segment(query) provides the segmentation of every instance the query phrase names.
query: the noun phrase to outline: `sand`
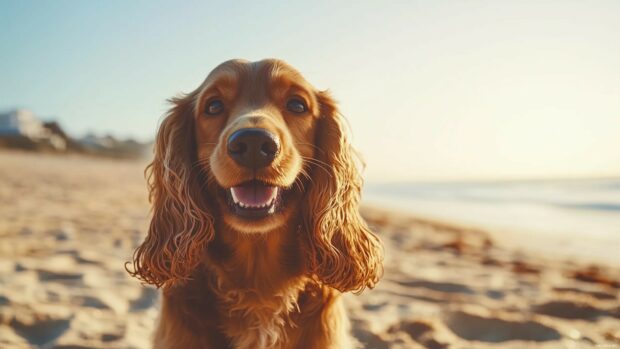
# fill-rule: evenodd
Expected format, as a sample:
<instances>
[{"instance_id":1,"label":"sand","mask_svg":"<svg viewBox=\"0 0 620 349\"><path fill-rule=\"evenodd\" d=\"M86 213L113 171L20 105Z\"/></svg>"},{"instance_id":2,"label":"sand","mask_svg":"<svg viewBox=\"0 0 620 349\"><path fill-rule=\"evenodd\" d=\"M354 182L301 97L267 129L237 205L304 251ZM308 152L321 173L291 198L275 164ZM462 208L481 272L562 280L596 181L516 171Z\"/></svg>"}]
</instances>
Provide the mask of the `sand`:
<instances>
[{"instance_id":1,"label":"sand","mask_svg":"<svg viewBox=\"0 0 620 349\"><path fill-rule=\"evenodd\" d=\"M158 314L158 291L141 284L127 275L124 264L143 237L148 221L148 205L142 172L146 162L0 151L0 348L150 348L150 335ZM605 265L587 265L577 261L550 259L532 252L515 250L504 244L499 246L487 232L409 216L366 206L362 212L386 245L385 275L377 287L360 295L346 295L345 299L353 324L353 333L364 348L620 348L620 270Z\"/></svg>"}]
</instances>

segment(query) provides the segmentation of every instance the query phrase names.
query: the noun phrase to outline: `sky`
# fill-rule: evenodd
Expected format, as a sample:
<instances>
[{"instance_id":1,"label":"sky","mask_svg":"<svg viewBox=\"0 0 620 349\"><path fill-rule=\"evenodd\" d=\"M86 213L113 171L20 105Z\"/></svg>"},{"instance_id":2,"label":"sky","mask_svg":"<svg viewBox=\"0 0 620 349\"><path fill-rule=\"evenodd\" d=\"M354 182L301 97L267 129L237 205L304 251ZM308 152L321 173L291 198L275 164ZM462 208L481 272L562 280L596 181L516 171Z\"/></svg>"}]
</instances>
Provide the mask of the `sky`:
<instances>
[{"instance_id":1,"label":"sky","mask_svg":"<svg viewBox=\"0 0 620 349\"><path fill-rule=\"evenodd\" d=\"M29 108L42 117L58 119L69 132L78 136L90 131L146 140L153 138L161 117L167 108L166 98L195 89L215 65L232 58L258 59L274 57L289 61L318 89L329 89L340 103L340 109L351 125L354 143L366 160L365 178L375 182L426 180L501 179L603 176L620 176L620 1L315 1L309 2L145 1L56 1L0 0L0 111L17 107Z\"/></svg>"}]
</instances>

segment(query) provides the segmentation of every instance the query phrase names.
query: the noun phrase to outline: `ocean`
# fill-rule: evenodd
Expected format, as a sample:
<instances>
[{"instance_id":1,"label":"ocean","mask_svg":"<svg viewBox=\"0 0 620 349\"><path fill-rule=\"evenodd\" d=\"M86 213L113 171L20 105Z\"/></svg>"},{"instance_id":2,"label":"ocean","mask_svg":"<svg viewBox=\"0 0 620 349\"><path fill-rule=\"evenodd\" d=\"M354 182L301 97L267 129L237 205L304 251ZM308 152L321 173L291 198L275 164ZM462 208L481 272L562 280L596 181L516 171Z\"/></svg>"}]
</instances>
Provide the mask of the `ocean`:
<instances>
[{"instance_id":1,"label":"ocean","mask_svg":"<svg viewBox=\"0 0 620 349\"><path fill-rule=\"evenodd\" d=\"M565 259L579 259L583 261L609 263L620 267L620 178L601 179L539 180L478 182L418 183L392 183L386 184L366 183L363 195L363 201L370 204L406 212L422 217L462 224L487 230L500 243Z\"/></svg>"}]
</instances>

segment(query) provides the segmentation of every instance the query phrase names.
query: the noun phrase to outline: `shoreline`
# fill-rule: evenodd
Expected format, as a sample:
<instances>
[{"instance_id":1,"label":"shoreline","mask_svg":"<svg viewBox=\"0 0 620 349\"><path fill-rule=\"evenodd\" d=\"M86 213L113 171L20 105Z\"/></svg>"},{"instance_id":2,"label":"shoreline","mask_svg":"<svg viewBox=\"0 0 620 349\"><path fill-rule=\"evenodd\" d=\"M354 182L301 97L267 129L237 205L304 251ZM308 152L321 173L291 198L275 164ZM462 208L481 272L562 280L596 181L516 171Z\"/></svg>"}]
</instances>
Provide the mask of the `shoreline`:
<instances>
[{"instance_id":1,"label":"shoreline","mask_svg":"<svg viewBox=\"0 0 620 349\"><path fill-rule=\"evenodd\" d=\"M418 220L451 225L463 228L484 231L492 237L495 242L507 249L518 250L538 255L547 255L549 259L578 261L583 264L601 264L620 268L620 254L614 253L613 245L620 245L620 238L612 236L598 236L594 237L583 234L578 236L551 230L546 230L530 228L509 226L508 222L501 223L497 222L489 222L483 223L481 219L476 220L436 213L426 212L420 212L414 208L405 208L406 204L398 203L389 203L385 200L377 200L369 199L362 201L362 206L371 209L376 209L391 212L396 215L408 216Z\"/></svg>"}]
</instances>

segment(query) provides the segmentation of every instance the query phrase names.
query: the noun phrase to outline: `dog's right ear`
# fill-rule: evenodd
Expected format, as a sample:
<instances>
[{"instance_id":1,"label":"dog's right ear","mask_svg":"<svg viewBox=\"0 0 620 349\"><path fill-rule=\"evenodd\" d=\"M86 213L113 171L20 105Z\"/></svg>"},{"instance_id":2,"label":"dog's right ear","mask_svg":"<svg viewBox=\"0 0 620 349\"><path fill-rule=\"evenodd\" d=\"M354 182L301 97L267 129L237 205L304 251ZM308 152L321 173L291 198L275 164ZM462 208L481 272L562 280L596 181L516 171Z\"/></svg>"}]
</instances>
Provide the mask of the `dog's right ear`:
<instances>
[{"instance_id":1,"label":"dog's right ear","mask_svg":"<svg viewBox=\"0 0 620 349\"><path fill-rule=\"evenodd\" d=\"M213 220L200 183L200 170L194 166L196 159L196 150L194 130L194 105L197 93L196 91L187 95L169 100L173 104L159 128L154 151L154 159L145 171L147 177L152 208L152 217L147 237L135 251L133 257L133 270L128 270L131 275L157 287L168 287L180 281L187 280L200 261L208 243L214 237Z\"/></svg>"}]
</instances>

